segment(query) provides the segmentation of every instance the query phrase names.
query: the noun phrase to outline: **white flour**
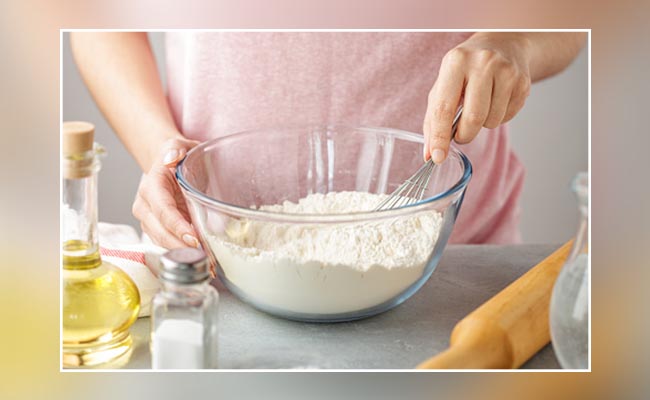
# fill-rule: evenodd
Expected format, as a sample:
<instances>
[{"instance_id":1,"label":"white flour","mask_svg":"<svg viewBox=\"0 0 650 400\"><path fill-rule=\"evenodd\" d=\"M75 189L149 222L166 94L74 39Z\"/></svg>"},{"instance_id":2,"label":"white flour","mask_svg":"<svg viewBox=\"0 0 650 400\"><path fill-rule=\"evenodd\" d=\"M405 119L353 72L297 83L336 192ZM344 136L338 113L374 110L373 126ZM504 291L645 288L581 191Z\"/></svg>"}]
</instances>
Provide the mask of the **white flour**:
<instances>
[{"instance_id":1,"label":"white flour","mask_svg":"<svg viewBox=\"0 0 650 400\"><path fill-rule=\"evenodd\" d=\"M225 236L209 236L209 242L227 278L257 303L297 313L332 314L361 310L384 302L396 296L420 277L437 239L442 222L442 216L433 210L416 215L374 223L353 223L333 225L303 225L232 219L227 225ZM313 194L299 200L297 204L286 201L280 205L261 206L261 210L298 214L346 213L371 210L386 196L362 192L333 192L326 194Z\"/></svg>"}]
</instances>

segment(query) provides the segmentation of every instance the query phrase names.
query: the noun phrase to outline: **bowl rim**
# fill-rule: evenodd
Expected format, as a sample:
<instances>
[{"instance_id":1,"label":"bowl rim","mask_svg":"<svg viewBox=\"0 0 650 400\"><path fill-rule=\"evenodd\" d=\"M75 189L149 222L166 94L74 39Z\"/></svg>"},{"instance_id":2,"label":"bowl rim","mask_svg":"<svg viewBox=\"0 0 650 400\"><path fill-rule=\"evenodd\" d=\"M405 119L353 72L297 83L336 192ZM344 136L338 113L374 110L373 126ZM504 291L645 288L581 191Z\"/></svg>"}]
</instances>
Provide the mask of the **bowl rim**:
<instances>
[{"instance_id":1,"label":"bowl rim","mask_svg":"<svg viewBox=\"0 0 650 400\"><path fill-rule=\"evenodd\" d=\"M221 201L206 195L187 182L182 172L182 167L187 159L194 153L225 139L257 133L264 129L252 129L234 133L205 141L194 147L186 153L182 160L176 165L174 173L176 180L184 193L203 204L212 206L225 213L254 219L279 222L322 223L359 222L365 220L375 220L387 218L393 218L426 210L430 204L442 199L447 198L466 188L473 174L473 167L467 156L452 144L448 153L454 153L462 163L463 173L459 180L445 191L412 204L394 209L375 211L329 214L305 214L285 213L253 209ZM326 125L300 125L271 127L264 130L324 129L329 130L345 129L375 134L380 133L389 134L397 138L424 144L424 136L411 132L392 128L338 124L328 124Z\"/></svg>"}]
</instances>

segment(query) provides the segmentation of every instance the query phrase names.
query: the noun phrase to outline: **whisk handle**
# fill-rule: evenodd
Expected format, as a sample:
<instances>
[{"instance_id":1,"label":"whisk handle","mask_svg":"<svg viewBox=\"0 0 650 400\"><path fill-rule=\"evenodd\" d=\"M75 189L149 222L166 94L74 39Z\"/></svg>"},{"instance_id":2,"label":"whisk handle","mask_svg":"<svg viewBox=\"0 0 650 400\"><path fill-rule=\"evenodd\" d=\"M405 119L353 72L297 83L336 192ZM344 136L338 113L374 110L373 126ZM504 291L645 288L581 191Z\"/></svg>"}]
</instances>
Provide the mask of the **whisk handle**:
<instances>
[{"instance_id":1,"label":"whisk handle","mask_svg":"<svg viewBox=\"0 0 650 400\"><path fill-rule=\"evenodd\" d=\"M459 120L463 110L463 107L464 106L460 105L456 114L453 120L451 130L451 139L452 141L455 137Z\"/></svg>"}]
</instances>

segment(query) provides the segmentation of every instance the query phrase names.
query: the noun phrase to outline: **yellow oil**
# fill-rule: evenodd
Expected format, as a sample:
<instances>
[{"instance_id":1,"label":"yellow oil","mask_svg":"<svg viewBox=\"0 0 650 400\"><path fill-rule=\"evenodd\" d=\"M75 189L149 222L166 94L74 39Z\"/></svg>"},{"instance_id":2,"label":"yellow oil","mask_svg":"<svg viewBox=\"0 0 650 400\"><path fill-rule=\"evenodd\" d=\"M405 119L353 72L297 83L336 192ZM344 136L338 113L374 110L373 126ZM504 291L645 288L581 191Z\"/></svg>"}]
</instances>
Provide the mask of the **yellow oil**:
<instances>
[{"instance_id":1,"label":"yellow oil","mask_svg":"<svg viewBox=\"0 0 650 400\"><path fill-rule=\"evenodd\" d=\"M129 328L136 320L139 310L140 299L138 289L128 275L110 263L102 261L98 252L88 252L89 244L79 241L68 241L63 246L62 295L62 318L63 362L65 367L93 366L101 364L110 364L130 353L132 344Z\"/></svg>"}]
</instances>

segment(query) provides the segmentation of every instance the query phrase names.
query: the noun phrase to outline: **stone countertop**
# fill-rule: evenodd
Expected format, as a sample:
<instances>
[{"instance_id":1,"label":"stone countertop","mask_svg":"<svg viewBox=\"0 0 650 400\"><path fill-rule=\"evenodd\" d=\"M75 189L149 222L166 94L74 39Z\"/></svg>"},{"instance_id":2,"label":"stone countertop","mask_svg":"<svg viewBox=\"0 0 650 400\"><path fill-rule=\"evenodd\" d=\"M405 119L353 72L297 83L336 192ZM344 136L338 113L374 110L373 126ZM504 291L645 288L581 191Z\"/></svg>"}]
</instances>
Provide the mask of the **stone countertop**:
<instances>
[{"instance_id":1,"label":"stone countertop","mask_svg":"<svg viewBox=\"0 0 650 400\"><path fill-rule=\"evenodd\" d=\"M457 322L554 251L559 244L498 246L476 245L451 245L447 247L437 268L427 282L416 294L399 306L380 315L357 321L331 324L294 322L267 315L238 300L219 283L215 283L220 293L219 369L301 369L308 368L331 369L409 369L447 348L451 331ZM149 336L149 318L140 318L131 329L135 345L131 358L123 368L132 369L150 369ZM550 343L521 368L530 369L555 369L560 368Z\"/></svg>"}]
</instances>

